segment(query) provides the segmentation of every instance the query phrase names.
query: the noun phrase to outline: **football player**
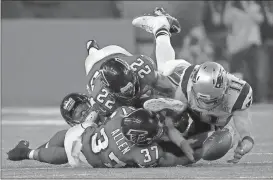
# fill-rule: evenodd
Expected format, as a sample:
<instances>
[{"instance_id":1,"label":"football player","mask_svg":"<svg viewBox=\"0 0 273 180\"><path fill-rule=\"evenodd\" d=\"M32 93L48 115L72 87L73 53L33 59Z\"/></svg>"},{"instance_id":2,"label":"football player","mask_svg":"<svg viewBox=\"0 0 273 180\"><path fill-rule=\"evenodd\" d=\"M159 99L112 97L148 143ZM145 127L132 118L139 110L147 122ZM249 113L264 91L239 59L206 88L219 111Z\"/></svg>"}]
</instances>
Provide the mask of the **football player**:
<instances>
[{"instance_id":1,"label":"football player","mask_svg":"<svg viewBox=\"0 0 273 180\"><path fill-rule=\"evenodd\" d=\"M85 62L85 68L88 81L87 86L88 91L99 112L105 115L110 115L115 109L121 105L128 105L136 107L141 107L143 102L147 96L150 96L153 89L161 91L167 94L173 93L165 90L170 90L169 86L173 86L168 79L160 74L157 70L157 64L163 64L158 62L158 58L156 62L149 57L144 55L133 55L119 46L111 45L100 49L96 41L92 40L87 43L87 49L89 54ZM168 14L162 9L156 8L153 14L156 16L160 16L157 25L154 30L155 32L155 38L157 42L161 42L165 37L175 33L180 33L180 26L177 20ZM159 51L163 43L158 43L157 50ZM165 54L174 54L173 49L171 52Z\"/></svg>"},{"instance_id":2,"label":"football player","mask_svg":"<svg viewBox=\"0 0 273 180\"><path fill-rule=\"evenodd\" d=\"M31 159L52 164L64 164L68 162L71 166L76 167L82 164L88 164L94 167L123 167L127 166L134 167L143 167L166 166L185 165L189 163L188 159L182 156L178 158L172 154L167 152L163 152L162 148L155 142L159 138L164 134L164 128L160 124L158 119L154 115L143 109L135 109L131 107L120 107L99 127L92 121L76 121L75 125L68 130L59 131L45 146L42 146L34 150L28 148L30 143L26 141L20 141L15 148L8 152L8 160L17 161L27 159ZM70 124L72 117L77 117L73 114L78 113L85 117L85 113L79 113L81 108L83 112L87 110L85 105L86 101L76 98L78 101L72 104L71 112L64 116L69 123ZM66 105L71 96L62 102L62 105ZM90 117L90 119L95 119L96 113L90 112L95 117ZM77 97L74 92L73 97ZM77 123L79 122L84 122L78 125ZM200 155L200 151L196 156Z\"/></svg>"},{"instance_id":3,"label":"football player","mask_svg":"<svg viewBox=\"0 0 273 180\"><path fill-rule=\"evenodd\" d=\"M109 116L117 107L125 105L137 107L141 107L144 101L152 97L153 89L165 93L165 95L172 94L175 88L169 79L157 71L157 63L150 58L144 55L140 55L134 56L124 49L118 46L107 46L101 49L98 46L95 41L88 41L87 46L89 54L85 62L85 67L88 80L87 88L92 101L92 105L102 116ZM158 18L153 31L155 35L155 39L157 43L156 50L160 52L160 49L170 49L163 46L170 46L170 43L159 43L163 40L169 40L165 37L170 37L171 34L180 32L180 26L177 20L169 15L161 8L156 8L152 14ZM172 133L179 133L169 129L170 139L178 146L185 150L181 142L173 139ZM192 151L188 145L189 152L185 152L191 160L193 160ZM161 58L159 62L163 62L162 57L167 59L169 57L165 57L161 56L157 58L157 62ZM173 48L169 53L174 54Z\"/></svg>"},{"instance_id":4,"label":"football player","mask_svg":"<svg viewBox=\"0 0 273 180\"><path fill-rule=\"evenodd\" d=\"M71 126L71 127L77 124L81 124L82 123L87 119L89 119L88 115L90 115L90 113L92 110L90 102L90 100L87 95L79 93L71 93L66 96L63 99L60 105L60 111L63 118L67 123L67 124Z\"/></svg>"},{"instance_id":5,"label":"football player","mask_svg":"<svg viewBox=\"0 0 273 180\"><path fill-rule=\"evenodd\" d=\"M143 109L136 109L132 107L124 106L118 108L103 124L103 125L97 128L88 127L82 137L82 151L89 163L92 164L93 156L99 156L105 167L125 167L126 165L144 167L167 166L185 165L191 163L185 156L177 157L170 153L162 151L162 148L155 142L164 135L164 127L159 125L159 121L156 116Z\"/></svg>"},{"instance_id":6,"label":"football player","mask_svg":"<svg viewBox=\"0 0 273 180\"><path fill-rule=\"evenodd\" d=\"M42 162L53 164L64 164L68 162L68 160L65 149L65 140L67 129L58 132L46 143L35 149L29 149L29 142L24 140L20 141L16 147L8 152L8 159L10 160L17 161L27 159L31 159L36 160ZM71 93L66 96L63 99L60 106L61 115L70 126L75 126L79 124L86 127L92 124L97 117L96 113L92 112L90 103L87 96L83 94L77 93ZM100 163L100 160L94 158L94 162ZM78 138L77 133L74 138ZM69 140L73 141L73 138Z\"/></svg>"},{"instance_id":7,"label":"football player","mask_svg":"<svg viewBox=\"0 0 273 180\"><path fill-rule=\"evenodd\" d=\"M239 141L234 153L234 158L228 162L238 163L240 159L252 149L254 144L254 141L250 131L251 125L250 113L249 110L252 103L252 89L246 81L242 80L227 72L224 69L220 64L213 62L206 62L200 65L192 65L184 60L174 60L170 59L165 61L165 66L166 68L162 74L167 75L178 88L173 96L175 100L160 98L161 99L147 100L143 106L152 111L159 111L165 109L180 109L180 112L187 110L194 122L196 129L203 129L203 131L209 131L211 126L212 125L224 131L228 130L234 135L236 130L240 136ZM153 30L157 21L158 17L151 15L145 15L134 19L133 24L149 32ZM172 50L167 50L164 52L168 52ZM205 126L205 128L201 127L199 126Z\"/></svg>"}]
</instances>

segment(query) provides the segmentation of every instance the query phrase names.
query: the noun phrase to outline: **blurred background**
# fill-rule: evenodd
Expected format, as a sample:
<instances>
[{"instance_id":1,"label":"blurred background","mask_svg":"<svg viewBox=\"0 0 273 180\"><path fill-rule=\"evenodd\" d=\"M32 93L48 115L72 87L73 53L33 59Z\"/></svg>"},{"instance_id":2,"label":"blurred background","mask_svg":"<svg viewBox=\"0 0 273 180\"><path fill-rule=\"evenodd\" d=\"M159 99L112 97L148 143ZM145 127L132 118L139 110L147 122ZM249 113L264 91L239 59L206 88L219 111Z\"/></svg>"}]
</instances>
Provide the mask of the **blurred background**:
<instances>
[{"instance_id":1,"label":"blurred background","mask_svg":"<svg viewBox=\"0 0 273 180\"><path fill-rule=\"evenodd\" d=\"M273 98L272 64L273 58L273 2L269 1L58 1L2 1L2 107L25 107L58 106L65 95L71 92L85 92L86 82L84 67L84 62L87 55L86 48L86 42L90 39L96 39L101 47L112 44L118 45L123 47L132 53L140 53L154 57L154 37L140 29L135 28L130 24L133 18L144 13L152 12L155 7L164 7L167 12L178 19L182 27L182 33L172 36L172 44L176 52L176 59L182 58L194 64L198 64L207 61L215 61L221 63L227 70L248 81L254 90L254 103L265 103L272 102Z\"/></svg>"}]
</instances>

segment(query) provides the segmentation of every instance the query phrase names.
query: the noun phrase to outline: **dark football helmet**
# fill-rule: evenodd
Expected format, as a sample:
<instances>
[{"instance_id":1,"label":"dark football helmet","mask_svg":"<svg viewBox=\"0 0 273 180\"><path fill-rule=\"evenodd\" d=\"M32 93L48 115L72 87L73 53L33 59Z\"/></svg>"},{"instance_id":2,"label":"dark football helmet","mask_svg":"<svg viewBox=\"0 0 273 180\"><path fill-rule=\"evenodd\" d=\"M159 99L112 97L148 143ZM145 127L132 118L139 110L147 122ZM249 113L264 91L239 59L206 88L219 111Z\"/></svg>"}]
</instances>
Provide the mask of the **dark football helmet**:
<instances>
[{"instance_id":1,"label":"dark football helmet","mask_svg":"<svg viewBox=\"0 0 273 180\"><path fill-rule=\"evenodd\" d=\"M60 111L62 116L65 120L70 126L75 126L73 125L79 124L85 121L85 119L90 112L91 106L90 102L87 96L83 94L77 93L71 93L64 97L64 98L61 103L60 107Z\"/></svg>"},{"instance_id":2,"label":"dark football helmet","mask_svg":"<svg viewBox=\"0 0 273 180\"><path fill-rule=\"evenodd\" d=\"M102 75L102 80L106 85L118 99L123 100L129 100L135 97L136 95L139 91L139 82L138 77L130 67L128 63L123 60L119 58L111 58L105 62L101 65L100 72Z\"/></svg>"},{"instance_id":3,"label":"dark football helmet","mask_svg":"<svg viewBox=\"0 0 273 180\"><path fill-rule=\"evenodd\" d=\"M155 141L153 140L158 140L163 134L164 133L162 124L161 126L158 118L154 116L148 111L144 109L137 109L123 118L121 124L121 126L122 132L127 139L135 144L135 145L140 146L145 146L150 144Z\"/></svg>"}]
</instances>

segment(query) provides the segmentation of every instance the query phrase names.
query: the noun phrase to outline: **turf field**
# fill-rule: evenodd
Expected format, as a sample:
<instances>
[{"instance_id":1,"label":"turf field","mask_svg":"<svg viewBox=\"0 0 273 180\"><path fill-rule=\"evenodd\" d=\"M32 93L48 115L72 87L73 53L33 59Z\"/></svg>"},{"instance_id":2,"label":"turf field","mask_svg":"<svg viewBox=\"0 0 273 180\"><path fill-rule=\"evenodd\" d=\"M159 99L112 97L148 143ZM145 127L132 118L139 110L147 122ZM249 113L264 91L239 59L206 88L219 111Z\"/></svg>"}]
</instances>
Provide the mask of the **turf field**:
<instances>
[{"instance_id":1,"label":"turf field","mask_svg":"<svg viewBox=\"0 0 273 180\"><path fill-rule=\"evenodd\" d=\"M1 152L1 179L259 179L273 179L273 105L255 105L251 108L253 123L253 132L256 142L254 149L237 164L229 164L225 161L229 159L233 156L232 149L223 159L213 162L201 161L194 165L187 167L157 168L137 169L93 169L85 167L78 168L73 169L66 165L57 166L45 164L29 160L18 162L14 162L6 160L6 152L15 146L20 139L30 140L30 147L34 148L44 143L56 132L63 129L68 128L58 113L58 109L6 109L2 109Z\"/></svg>"}]
</instances>

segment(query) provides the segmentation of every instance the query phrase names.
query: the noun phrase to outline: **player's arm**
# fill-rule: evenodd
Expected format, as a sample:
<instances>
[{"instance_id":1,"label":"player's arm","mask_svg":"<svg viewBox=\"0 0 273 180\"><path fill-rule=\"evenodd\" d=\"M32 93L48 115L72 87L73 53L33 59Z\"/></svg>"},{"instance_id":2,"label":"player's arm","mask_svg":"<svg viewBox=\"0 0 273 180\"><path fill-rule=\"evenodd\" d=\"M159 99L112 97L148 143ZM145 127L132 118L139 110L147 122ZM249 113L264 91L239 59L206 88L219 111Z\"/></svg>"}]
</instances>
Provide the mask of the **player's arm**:
<instances>
[{"instance_id":1,"label":"player's arm","mask_svg":"<svg viewBox=\"0 0 273 180\"><path fill-rule=\"evenodd\" d=\"M235 149L234 160L233 162L236 163L242 158L242 156L250 152L254 145L254 139L251 133L251 128L252 124L251 119L249 107L251 106L252 102L252 90L248 83L246 83L243 88L234 106L233 118L235 127L240 137L240 139L237 148Z\"/></svg>"},{"instance_id":2,"label":"player's arm","mask_svg":"<svg viewBox=\"0 0 273 180\"><path fill-rule=\"evenodd\" d=\"M181 73L191 65L191 64L186 61L181 59L181 60L168 61L165 65L166 66L164 71L162 74L158 72L156 72L156 81L154 84L155 88L160 90L162 91L166 91L172 96L170 97L174 97L175 94L177 89L177 86L179 86L180 79L181 77Z\"/></svg>"},{"instance_id":3,"label":"player's arm","mask_svg":"<svg viewBox=\"0 0 273 180\"><path fill-rule=\"evenodd\" d=\"M167 133L170 140L179 147L181 148L181 149L185 154L188 159L193 162L194 160L193 153L194 153L191 147L187 141L182 135L175 127L172 119L168 117L166 117L165 120L165 124L167 128Z\"/></svg>"},{"instance_id":4,"label":"player's arm","mask_svg":"<svg viewBox=\"0 0 273 180\"><path fill-rule=\"evenodd\" d=\"M163 156L159 159L158 166L161 167L170 167L180 165L187 165L191 163L191 162L186 156L178 157L172 154L173 153L164 152Z\"/></svg>"}]
</instances>

